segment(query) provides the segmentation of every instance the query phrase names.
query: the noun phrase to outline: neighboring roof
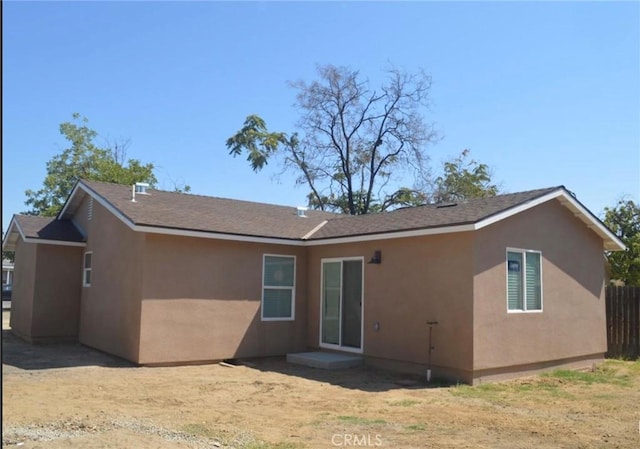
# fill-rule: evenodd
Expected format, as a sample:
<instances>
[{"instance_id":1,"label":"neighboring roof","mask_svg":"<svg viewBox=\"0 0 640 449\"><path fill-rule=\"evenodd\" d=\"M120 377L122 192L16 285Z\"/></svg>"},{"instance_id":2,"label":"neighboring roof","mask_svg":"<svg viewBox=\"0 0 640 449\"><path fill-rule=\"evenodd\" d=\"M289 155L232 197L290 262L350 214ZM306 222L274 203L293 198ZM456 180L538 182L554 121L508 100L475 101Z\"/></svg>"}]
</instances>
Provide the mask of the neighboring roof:
<instances>
[{"instance_id":1,"label":"neighboring roof","mask_svg":"<svg viewBox=\"0 0 640 449\"><path fill-rule=\"evenodd\" d=\"M47 217L28 215L14 215L7 231L7 234L3 242L3 250L12 251L19 236L26 242L71 246L85 246L84 238L70 220L59 220L54 217Z\"/></svg>"},{"instance_id":2,"label":"neighboring roof","mask_svg":"<svg viewBox=\"0 0 640 449\"><path fill-rule=\"evenodd\" d=\"M548 201L555 200L568 209L586 225L602 238L604 250L625 250L624 244L570 192L562 186L464 201L457 204L429 205L399 209L395 211L356 216L349 216L309 210L305 219L297 216L295 207L283 206L155 190L149 190L149 194L136 194L136 202L132 201L132 188L128 186L82 180L76 186L58 217L64 220L72 217L86 195L90 195L135 231L223 239L303 245L317 245L477 230Z\"/></svg>"}]
</instances>

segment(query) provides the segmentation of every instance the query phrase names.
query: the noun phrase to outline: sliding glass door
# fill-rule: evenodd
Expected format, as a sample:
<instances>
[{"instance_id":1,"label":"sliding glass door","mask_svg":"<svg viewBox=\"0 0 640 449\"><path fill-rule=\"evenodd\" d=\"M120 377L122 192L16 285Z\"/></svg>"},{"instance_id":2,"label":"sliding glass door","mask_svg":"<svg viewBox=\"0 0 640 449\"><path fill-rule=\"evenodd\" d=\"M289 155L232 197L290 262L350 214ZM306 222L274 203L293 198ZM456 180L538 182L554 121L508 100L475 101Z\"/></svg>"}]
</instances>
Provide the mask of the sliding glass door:
<instances>
[{"instance_id":1,"label":"sliding glass door","mask_svg":"<svg viewBox=\"0 0 640 449\"><path fill-rule=\"evenodd\" d=\"M360 352L362 348L362 312L363 290L363 258L356 259L331 259L322 261L321 339L321 346Z\"/></svg>"}]
</instances>

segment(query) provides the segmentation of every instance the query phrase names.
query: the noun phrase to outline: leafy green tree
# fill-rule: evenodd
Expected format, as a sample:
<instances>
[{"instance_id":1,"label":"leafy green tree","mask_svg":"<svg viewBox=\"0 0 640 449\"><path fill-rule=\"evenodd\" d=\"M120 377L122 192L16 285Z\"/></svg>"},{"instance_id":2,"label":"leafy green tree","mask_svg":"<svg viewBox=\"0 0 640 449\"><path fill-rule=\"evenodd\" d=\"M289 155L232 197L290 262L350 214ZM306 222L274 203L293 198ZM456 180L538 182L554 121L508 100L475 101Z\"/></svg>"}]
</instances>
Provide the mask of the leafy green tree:
<instances>
[{"instance_id":1,"label":"leafy green tree","mask_svg":"<svg viewBox=\"0 0 640 449\"><path fill-rule=\"evenodd\" d=\"M290 134L269 131L264 120L258 115L247 116L242 128L225 142L232 156L245 154L253 170L260 171L273 157L278 157L286 170L291 168L298 176L296 183L309 186L309 204L314 208L356 215L398 207L418 199L418 191L405 187L387 190L406 172L412 172L415 180L425 173L427 158L426 147L437 138L431 126L425 122L422 112L426 106L431 83L430 77L421 72L413 74L395 69L388 70L386 81L376 89L354 69L327 65L318 67L319 79L310 83L298 81L291 84L297 91L296 107L300 110L300 118L297 124L298 131Z\"/></svg>"},{"instance_id":2,"label":"leafy green tree","mask_svg":"<svg viewBox=\"0 0 640 449\"><path fill-rule=\"evenodd\" d=\"M625 251L620 251L612 252L607 254L608 260L611 267L611 279L623 281L625 285L640 286L640 208L633 200L619 200L616 206L612 208L605 208L605 213L604 222L610 230L614 232L616 236L620 238L627 247Z\"/></svg>"},{"instance_id":3,"label":"leafy green tree","mask_svg":"<svg viewBox=\"0 0 640 449\"><path fill-rule=\"evenodd\" d=\"M436 202L452 202L463 201L468 199L495 196L499 191L498 186L492 183L490 170L488 166L469 158L470 150L464 149L458 157L450 161L444 163L443 175L435 179L435 190L433 194L433 200Z\"/></svg>"},{"instance_id":4,"label":"leafy green tree","mask_svg":"<svg viewBox=\"0 0 640 449\"><path fill-rule=\"evenodd\" d=\"M153 164L144 164L136 159L126 159L126 148L128 143L111 145L111 148L100 148L93 142L99 134L87 126L88 120L74 112L72 122L65 122L60 125L60 132L70 144L68 148L47 162L47 174L44 180L42 188L36 191L28 189L25 193L27 197L25 204L32 208L25 213L36 215L51 216L57 215L77 181L83 179L132 185L136 182L147 182L154 185L157 181L153 171Z\"/></svg>"}]
</instances>

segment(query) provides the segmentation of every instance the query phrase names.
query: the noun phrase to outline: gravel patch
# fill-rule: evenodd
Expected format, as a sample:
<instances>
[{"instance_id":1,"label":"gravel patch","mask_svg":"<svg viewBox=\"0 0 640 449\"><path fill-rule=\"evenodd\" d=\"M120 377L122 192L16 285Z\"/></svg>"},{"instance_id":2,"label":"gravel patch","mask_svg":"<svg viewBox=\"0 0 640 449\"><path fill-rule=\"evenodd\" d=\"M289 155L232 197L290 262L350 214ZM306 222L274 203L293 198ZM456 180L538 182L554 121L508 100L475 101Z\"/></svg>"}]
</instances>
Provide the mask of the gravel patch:
<instances>
[{"instance_id":1,"label":"gravel patch","mask_svg":"<svg viewBox=\"0 0 640 449\"><path fill-rule=\"evenodd\" d=\"M65 420L53 422L20 426L12 425L3 425L2 434L2 446L20 446L28 441L50 441L62 439L69 439L87 435L122 429L140 434L157 436L167 441L188 443L195 449L208 449L222 447L233 449L238 449L255 442L255 438L249 432L243 432L236 435L229 444L224 444L216 439L193 435L188 433L165 428L149 422L126 417L120 417L115 419L106 420L98 424L85 422L80 419Z\"/></svg>"}]
</instances>

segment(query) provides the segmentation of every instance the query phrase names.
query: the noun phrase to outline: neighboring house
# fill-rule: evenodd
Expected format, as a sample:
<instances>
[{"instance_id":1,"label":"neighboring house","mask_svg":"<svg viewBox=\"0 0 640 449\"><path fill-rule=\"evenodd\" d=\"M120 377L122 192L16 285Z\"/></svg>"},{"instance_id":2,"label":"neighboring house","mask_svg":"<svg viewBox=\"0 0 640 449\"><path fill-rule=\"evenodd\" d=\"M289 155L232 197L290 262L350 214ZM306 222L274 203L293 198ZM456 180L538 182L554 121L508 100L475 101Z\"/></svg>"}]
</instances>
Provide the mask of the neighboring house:
<instances>
[{"instance_id":1,"label":"neighboring house","mask_svg":"<svg viewBox=\"0 0 640 449\"><path fill-rule=\"evenodd\" d=\"M12 284L13 277L14 265L10 260L2 258L2 286L8 285Z\"/></svg>"},{"instance_id":2,"label":"neighboring house","mask_svg":"<svg viewBox=\"0 0 640 449\"><path fill-rule=\"evenodd\" d=\"M427 321L439 323L433 327L432 368L434 375L474 383L520 375L551 367L587 367L602 360L606 349L603 251L621 250L625 246L563 186L450 204L430 205L362 216L346 216L296 208L152 190L133 193L131 186L82 181L77 184L57 219L15 215L2 248L16 251L12 330L30 342L53 338L77 338L81 343L146 366L213 361L221 359L283 355L313 348L362 354L368 364L424 374L429 354Z\"/></svg>"}]
</instances>

